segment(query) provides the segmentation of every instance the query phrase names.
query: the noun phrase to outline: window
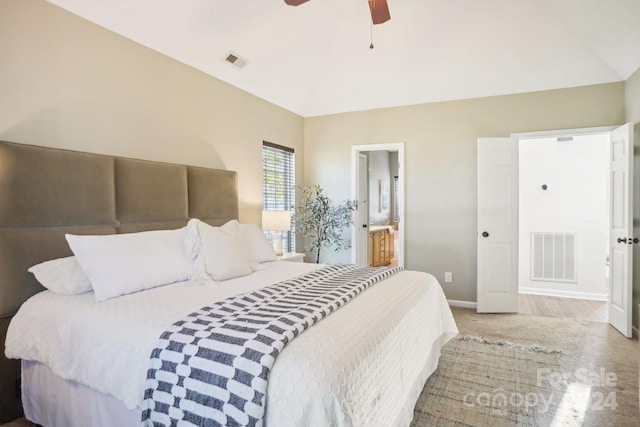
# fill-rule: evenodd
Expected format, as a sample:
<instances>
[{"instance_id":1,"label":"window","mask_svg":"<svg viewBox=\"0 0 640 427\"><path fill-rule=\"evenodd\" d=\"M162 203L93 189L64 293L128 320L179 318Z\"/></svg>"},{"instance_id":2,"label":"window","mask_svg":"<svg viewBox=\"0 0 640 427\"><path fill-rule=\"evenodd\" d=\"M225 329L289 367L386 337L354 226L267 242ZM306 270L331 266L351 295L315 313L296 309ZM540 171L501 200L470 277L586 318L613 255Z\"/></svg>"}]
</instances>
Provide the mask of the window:
<instances>
[{"instance_id":1,"label":"window","mask_svg":"<svg viewBox=\"0 0 640 427\"><path fill-rule=\"evenodd\" d=\"M295 157L293 149L264 141L263 146L263 210L290 210L292 213L292 218L295 211ZM292 221L292 229L283 233L283 249L287 252L295 252L295 228L293 220Z\"/></svg>"}]
</instances>

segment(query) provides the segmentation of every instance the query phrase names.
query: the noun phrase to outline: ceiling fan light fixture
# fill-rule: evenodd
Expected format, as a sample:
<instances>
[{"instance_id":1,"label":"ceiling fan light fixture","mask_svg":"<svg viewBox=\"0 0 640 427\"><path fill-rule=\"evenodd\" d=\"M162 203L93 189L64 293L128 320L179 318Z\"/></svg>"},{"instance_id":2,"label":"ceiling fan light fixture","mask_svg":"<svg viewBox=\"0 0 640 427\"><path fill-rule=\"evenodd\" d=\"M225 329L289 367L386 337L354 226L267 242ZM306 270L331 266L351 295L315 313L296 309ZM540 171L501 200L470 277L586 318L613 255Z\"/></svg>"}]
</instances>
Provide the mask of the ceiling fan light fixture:
<instances>
[{"instance_id":1,"label":"ceiling fan light fixture","mask_svg":"<svg viewBox=\"0 0 640 427\"><path fill-rule=\"evenodd\" d=\"M368 0L371 15L373 24L381 24L390 20L390 14L387 2L387 0Z\"/></svg>"},{"instance_id":2,"label":"ceiling fan light fixture","mask_svg":"<svg viewBox=\"0 0 640 427\"><path fill-rule=\"evenodd\" d=\"M390 20L390 16L389 9L387 4L387 0L367 0L370 10L370 12L373 24L381 24ZM310 0L283 0L287 5L294 6L298 6Z\"/></svg>"}]
</instances>

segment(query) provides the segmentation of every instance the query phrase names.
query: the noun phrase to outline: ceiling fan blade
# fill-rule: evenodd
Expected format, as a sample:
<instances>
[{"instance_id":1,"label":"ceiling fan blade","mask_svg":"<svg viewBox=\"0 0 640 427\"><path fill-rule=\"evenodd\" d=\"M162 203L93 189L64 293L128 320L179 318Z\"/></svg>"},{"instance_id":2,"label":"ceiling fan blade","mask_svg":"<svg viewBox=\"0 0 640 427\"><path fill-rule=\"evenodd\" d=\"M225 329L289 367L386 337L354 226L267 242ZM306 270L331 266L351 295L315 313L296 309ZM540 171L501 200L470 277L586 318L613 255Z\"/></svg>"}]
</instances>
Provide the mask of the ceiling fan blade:
<instances>
[{"instance_id":1,"label":"ceiling fan blade","mask_svg":"<svg viewBox=\"0 0 640 427\"><path fill-rule=\"evenodd\" d=\"M369 5L373 24L381 24L389 20L390 16L389 9L387 4L387 0L368 0Z\"/></svg>"},{"instance_id":2,"label":"ceiling fan blade","mask_svg":"<svg viewBox=\"0 0 640 427\"><path fill-rule=\"evenodd\" d=\"M287 5L294 6L298 6L308 1L309 0L285 0L285 2Z\"/></svg>"}]
</instances>

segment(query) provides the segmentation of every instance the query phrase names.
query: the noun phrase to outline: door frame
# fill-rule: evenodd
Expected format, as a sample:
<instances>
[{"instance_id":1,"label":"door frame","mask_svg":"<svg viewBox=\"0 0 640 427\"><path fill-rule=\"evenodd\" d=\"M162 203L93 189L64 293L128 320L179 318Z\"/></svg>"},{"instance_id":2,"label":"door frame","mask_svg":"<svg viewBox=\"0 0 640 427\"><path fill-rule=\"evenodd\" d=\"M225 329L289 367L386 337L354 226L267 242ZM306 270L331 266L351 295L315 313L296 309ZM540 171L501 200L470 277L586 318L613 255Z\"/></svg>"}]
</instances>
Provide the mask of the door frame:
<instances>
[{"instance_id":1,"label":"door frame","mask_svg":"<svg viewBox=\"0 0 640 427\"><path fill-rule=\"evenodd\" d=\"M353 239L357 241L355 245L361 248L364 246L368 248L368 242L369 236L364 234L362 228L362 224L369 224L369 175L368 171L369 161L368 155L363 152L357 152L358 160L356 174L356 194L351 200L358 200L358 209L354 223L355 234L352 235ZM355 263L362 266L369 266L369 260L368 253L362 250L355 252Z\"/></svg>"},{"instance_id":2,"label":"door frame","mask_svg":"<svg viewBox=\"0 0 640 427\"><path fill-rule=\"evenodd\" d=\"M602 126L600 127L581 128L573 129L566 129L541 131L513 133L509 136L518 140L523 139L535 139L547 137L577 136L582 135L609 133L620 126Z\"/></svg>"},{"instance_id":3,"label":"door frame","mask_svg":"<svg viewBox=\"0 0 640 427\"><path fill-rule=\"evenodd\" d=\"M398 143L385 143L373 144L353 145L351 151L351 200L357 200L357 188L356 188L358 168L358 160L360 152L382 151L394 151L398 152L398 160L399 166L398 171L399 183L398 187L400 218L398 226L398 266L405 267L405 206L406 202L405 191L405 166L404 145L403 141ZM351 262L356 264L358 251L364 249L358 247L358 239L355 237L357 232L355 223L351 227L352 243Z\"/></svg>"},{"instance_id":4,"label":"door frame","mask_svg":"<svg viewBox=\"0 0 640 427\"><path fill-rule=\"evenodd\" d=\"M549 137L573 136L595 134L610 133L621 126L603 126L601 127L582 128L572 129L567 129L531 132L513 133L510 135L514 142L519 144L519 141L523 139L527 139ZM633 331L637 334L637 328L632 327ZM632 290L633 290L633 280L630 281ZM609 303L611 299L610 291L609 294ZM638 144L637 143L634 138L634 144ZM519 269L519 265L515 267ZM633 292L631 297L633 299ZM631 123L630 126L634 126ZM519 190L518 192L518 198L519 196ZM518 284L518 290L519 288L519 282Z\"/></svg>"},{"instance_id":5,"label":"door frame","mask_svg":"<svg viewBox=\"0 0 640 427\"><path fill-rule=\"evenodd\" d=\"M522 140L530 139L549 138L568 136L577 136L603 134L609 134L620 126L615 125L611 126L607 126L584 128L554 130L517 133L512 134L512 138L517 138L518 143ZM610 304L611 298L611 293L610 284L608 289L606 302ZM520 284L518 280L518 291L520 288ZM604 279L610 279L610 272L609 277ZM610 191L610 182L609 187L608 191Z\"/></svg>"},{"instance_id":6,"label":"door frame","mask_svg":"<svg viewBox=\"0 0 640 427\"><path fill-rule=\"evenodd\" d=\"M517 138L517 142L533 139L556 138L593 135L607 135L610 137L612 132L620 126L604 126L599 127L572 129L568 129L553 131L547 131L518 133L512 134ZM608 288L606 299L603 294L595 293L584 293L581 295L574 294L570 291L559 291L556 293L543 291L537 292L534 290L528 293L534 295L544 295L564 298L582 298L596 301L609 302L610 295L610 291ZM610 201L609 193L611 189L610 187L609 178L607 178L607 197ZM606 151L608 157L610 153L610 141ZM605 276L602 281L608 281L609 277ZM521 289L521 284L518 280L518 288ZM609 235L609 230L607 230L607 240ZM520 254L518 267L520 267ZM609 229L609 223L605 228ZM609 221L610 223L610 211L609 213ZM528 264L532 261L528 260Z\"/></svg>"}]
</instances>

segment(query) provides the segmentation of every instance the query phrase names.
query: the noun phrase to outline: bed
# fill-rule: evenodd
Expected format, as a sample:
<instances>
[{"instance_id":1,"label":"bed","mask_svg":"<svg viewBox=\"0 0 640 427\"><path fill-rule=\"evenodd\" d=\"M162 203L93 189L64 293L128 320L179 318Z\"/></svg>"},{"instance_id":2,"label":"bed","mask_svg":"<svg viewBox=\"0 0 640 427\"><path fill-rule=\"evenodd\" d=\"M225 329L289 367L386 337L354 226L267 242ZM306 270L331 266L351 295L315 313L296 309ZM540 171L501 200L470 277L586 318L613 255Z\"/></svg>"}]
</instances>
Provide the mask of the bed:
<instances>
[{"instance_id":1,"label":"bed","mask_svg":"<svg viewBox=\"0 0 640 427\"><path fill-rule=\"evenodd\" d=\"M8 357L21 359L22 401L27 419L46 426L140 426L149 357L161 334L172 324L207 304L265 289L319 271L321 265L274 261L267 256L252 261L250 273L223 279L195 274L172 283L104 298L99 288L70 296L43 288L27 269L41 263L74 255L64 235L133 235L162 230L187 230L196 217L203 226L218 230L238 222L237 174L230 172L0 142L0 284L3 297L0 307L2 317L13 316L4 349ZM356 298L301 333L282 350L272 367L267 388L265 426L316 426L409 425L416 400L428 376L435 370L441 347L458 332L437 279L423 272L401 271L362 291Z\"/></svg>"}]
</instances>

